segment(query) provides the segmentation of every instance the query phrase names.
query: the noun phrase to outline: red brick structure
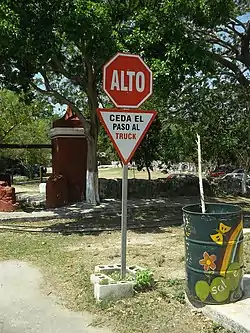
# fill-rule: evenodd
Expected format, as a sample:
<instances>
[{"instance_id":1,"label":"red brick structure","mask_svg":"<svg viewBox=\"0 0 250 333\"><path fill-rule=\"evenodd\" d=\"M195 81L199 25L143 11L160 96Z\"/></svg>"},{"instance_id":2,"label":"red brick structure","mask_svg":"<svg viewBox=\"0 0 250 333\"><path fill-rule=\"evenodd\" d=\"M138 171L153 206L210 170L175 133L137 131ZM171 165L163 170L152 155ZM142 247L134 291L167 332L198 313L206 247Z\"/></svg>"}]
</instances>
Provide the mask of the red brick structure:
<instances>
[{"instance_id":1,"label":"red brick structure","mask_svg":"<svg viewBox=\"0 0 250 333\"><path fill-rule=\"evenodd\" d=\"M54 208L64 206L68 204L69 203L68 196L68 191L67 182L65 178L61 175L53 175L49 177L49 178L46 185L46 207L49 208Z\"/></svg>"},{"instance_id":2,"label":"red brick structure","mask_svg":"<svg viewBox=\"0 0 250 333\"><path fill-rule=\"evenodd\" d=\"M18 205L16 202L15 188L13 187L8 186L8 183L4 181L0 181L0 211L4 212L10 212L15 210L18 206Z\"/></svg>"},{"instance_id":3,"label":"red brick structure","mask_svg":"<svg viewBox=\"0 0 250 333\"><path fill-rule=\"evenodd\" d=\"M68 107L64 117L53 122L53 127L50 131L50 135L52 140L52 175L48 181L46 192L46 204L47 208L64 205L67 203L72 203L80 201L85 197L86 176L87 162L87 143L81 121L74 115L69 107ZM67 186L67 189L61 188Z\"/></svg>"}]
</instances>

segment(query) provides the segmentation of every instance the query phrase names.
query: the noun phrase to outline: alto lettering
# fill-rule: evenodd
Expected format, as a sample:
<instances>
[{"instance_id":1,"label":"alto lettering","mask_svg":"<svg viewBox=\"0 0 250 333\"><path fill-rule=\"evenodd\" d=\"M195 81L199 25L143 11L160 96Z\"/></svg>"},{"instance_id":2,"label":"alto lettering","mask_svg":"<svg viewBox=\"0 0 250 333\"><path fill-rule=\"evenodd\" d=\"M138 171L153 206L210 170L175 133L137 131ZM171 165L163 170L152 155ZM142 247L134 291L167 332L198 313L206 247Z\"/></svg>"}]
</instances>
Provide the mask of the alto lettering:
<instances>
[{"instance_id":1,"label":"alto lettering","mask_svg":"<svg viewBox=\"0 0 250 333\"><path fill-rule=\"evenodd\" d=\"M113 70L111 82L110 90L123 91L125 92L130 91L136 90L138 92L143 92L145 89L145 74L142 72L127 71L121 70Z\"/></svg>"}]
</instances>

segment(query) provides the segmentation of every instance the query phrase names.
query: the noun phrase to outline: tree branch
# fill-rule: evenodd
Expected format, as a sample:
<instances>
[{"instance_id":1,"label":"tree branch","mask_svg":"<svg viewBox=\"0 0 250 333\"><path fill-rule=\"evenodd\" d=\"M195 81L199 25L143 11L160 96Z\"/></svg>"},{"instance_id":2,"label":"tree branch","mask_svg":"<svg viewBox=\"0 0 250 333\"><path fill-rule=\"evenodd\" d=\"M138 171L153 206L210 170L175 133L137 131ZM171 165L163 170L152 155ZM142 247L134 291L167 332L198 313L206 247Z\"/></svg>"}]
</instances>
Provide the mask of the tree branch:
<instances>
[{"instance_id":1,"label":"tree branch","mask_svg":"<svg viewBox=\"0 0 250 333\"><path fill-rule=\"evenodd\" d=\"M30 82L30 85L37 91L45 95L49 96L53 96L53 95L52 91L45 90L37 86L34 82Z\"/></svg>"},{"instance_id":2,"label":"tree branch","mask_svg":"<svg viewBox=\"0 0 250 333\"><path fill-rule=\"evenodd\" d=\"M235 26L239 26L244 29L245 33L246 32L246 28L244 24L245 23L243 23L239 20L236 18L235 18L230 22L235 28Z\"/></svg>"},{"instance_id":3,"label":"tree branch","mask_svg":"<svg viewBox=\"0 0 250 333\"><path fill-rule=\"evenodd\" d=\"M177 96L177 99L179 99L188 89L193 87L194 86L198 83L204 82L207 78L206 77L202 77L200 78L196 78L198 79L185 86L184 87Z\"/></svg>"},{"instance_id":4,"label":"tree branch","mask_svg":"<svg viewBox=\"0 0 250 333\"><path fill-rule=\"evenodd\" d=\"M90 131L90 127L88 122L87 120L82 114L78 107L73 103L65 97L59 93L59 92L52 89L48 91L40 88L33 82L30 83L33 88L39 92L45 95L53 97L60 103L68 105L77 116L82 123L85 133L86 136L89 136Z\"/></svg>"},{"instance_id":5,"label":"tree branch","mask_svg":"<svg viewBox=\"0 0 250 333\"><path fill-rule=\"evenodd\" d=\"M55 56L55 55L51 57L51 63L53 70L57 70L58 71L64 76L74 83L80 85L82 85L85 89L87 86L87 80L84 78L79 76L73 75L70 74L65 68L60 61L57 56Z\"/></svg>"},{"instance_id":6,"label":"tree branch","mask_svg":"<svg viewBox=\"0 0 250 333\"><path fill-rule=\"evenodd\" d=\"M43 68L40 72L43 78L45 87L47 91L51 91L52 89L50 84L46 73L44 69Z\"/></svg>"},{"instance_id":7,"label":"tree branch","mask_svg":"<svg viewBox=\"0 0 250 333\"><path fill-rule=\"evenodd\" d=\"M13 132L13 128L14 129L18 126L22 124L22 122L18 123L17 123L13 125L6 131L4 131L4 139L12 130Z\"/></svg>"},{"instance_id":8,"label":"tree branch","mask_svg":"<svg viewBox=\"0 0 250 333\"><path fill-rule=\"evenodd\" d=\"M215 60L225 67L231 70L235 75L237 80L242 86L246 88L249 87L250 83L250 82L244 75L235 63L232 62L223 57L219 54L211 52L211 53Z\"/></svg>"},{"instance_id":9,"label":"tree branch","mask_svg":"<svg viewBox=\"0 0 250 333\"><path fill-rule=\"evenodd\" d=\"M98 101L101 105L102 108L104 108L104 103L102 99L101 95L98 96Z\"/></svg>"},{"instance_id":10,"label":"tree branch","mask_svg":"<svg viewBox=\"0 0 250 333\"><path fill-rule=\"evenodd\" d=\"M213 46L215 46L215 44L222 46L223 47L230 51L231 51L235 50L233 51L237 52L239 51L237 49L232 47L232 45L230 45L230 44L219 39L210 39L209 42L214 44Z\"/></svg>"},{"instance_id":11,"label":"tree branch","mask_svg":"<svg viewBox=\"0 0 250 333\"><path fill-rule=\"evenodd\" d=\"M95 80L96 78L94 72L92 68L92 66L87 56L85 56L85 65L87 69L88 81L88 83L89 87L93 87L94 83L95 85Z\"/></svg>"},{"instance_id":12,"label":"tree branch","mask_svg":"<svg viewBox=\"0 0 250 333\"><path fill-rule=\"evenodd\" d=\"M249 48L250 38L250 20L249 20L246 27L246 32L243 37L242 35L241 50L241 54L242 56L246 56L250 52Z\"/></svg>"},{"instance_id":13,"label":"tree branch","mask_svg":"<svg viewBox=\"0 0 250 333\"><path fill-rule=\"evenodd\" d=\"M228 35L229 34L232 32L239 37L242 37L242 33L241 33L234 28L236 26L232 24L232 26L230 26L231 22L225 27L230 30L232 31L228 32L227 30Z\"/></svg>"},{"instance_id":14,"label":"tree branch","mask_svg":"<svg viewBox=\"0 0 250 333\"><path fill-rule=\"evenodd\" d=\"M22 124L22 122L18 123L17 123L13 125L6 131L4 131L4 133L0 138L0 142L4 142L2 141L7 137L10 132L18 126Z\"/></svg>"},{"instance_id":15,"label":"tree branch","mask_svg":"<svg viewBox=\"0 0 250 333\"><path fill-rule=\"evenodd\" d=\"M88 85L87 89L88 101L90 113L90 125L91 135L95 138L97 139L99 130L99 122L97 117L96 110L98 106L97 90L96 83L96 75L95 75L93 67L90 60L89 60L87 55L85 53L85 64L87 71L87 75Z\"/></svg>"},{"instance_id":16,"label":"tree branch","mask_svg":"<svg viewBox=\"0 0 250 333\"><path fill-rule=\"evenodd\" d=\"M209 35L207 39L210 43L221 45L223 47L227 48L229 50L233 51L237 56L239 53L239 52L236 46L224 40L223 40L220 38L215 34L211 35Z\"/></svg>"}]
</instances>

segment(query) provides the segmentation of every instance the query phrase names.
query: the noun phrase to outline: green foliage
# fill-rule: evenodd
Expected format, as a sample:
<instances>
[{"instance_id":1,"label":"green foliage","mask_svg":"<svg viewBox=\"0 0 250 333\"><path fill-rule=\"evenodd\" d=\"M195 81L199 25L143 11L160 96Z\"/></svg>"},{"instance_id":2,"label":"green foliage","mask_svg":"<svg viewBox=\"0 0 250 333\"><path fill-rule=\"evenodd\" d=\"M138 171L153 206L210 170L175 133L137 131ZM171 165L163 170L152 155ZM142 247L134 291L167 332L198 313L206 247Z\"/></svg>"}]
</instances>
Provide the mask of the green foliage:
<instances>
[{"instance_id":1,"label":"green foliage","mask_svg":"<svg viewBox=\"0 0 250 333\"><path fill-rule=\"evenodd\" d=\"M33 121L28 124L22 125L19 130L15 131L9 142L14 143L38 143L36 144L45 143L51 143L50 139L48 136L48 132L51 127L51 120L39 119L40 120ZM32 165L37 164L46 165L50 162L51 154L51 149L6 149L4 153L11 158L19 160L24 167L28 170Z\"/></svg>"},{"instance_id":2,"label":"green foliage","mask_svg":"<svg viewBox=\"0 0 250 333\"><path fill-rule=\"evenodd\" d=\"M187 303L186 302L185 298L185 294L184 290L179 290L177 291L176 292L174 298L175 299L180 303L183 304Z\"/></svg>"},{"instance_id":3,"label":"green foliage","mask_svg":"<svg viewBox=\"0 0 250 333\"><path fill-rule=\"evenodd\" d=\"M0 6L0 86L27 92L31 88L47 96L51 101L69 105L82 121L89 146L89 154L92 154L88 167L95 172L97 168L96 150L99 128L96 109L100 101L104 106L111 104L103 97L102 86L102 65L118 51L122 51L140 54L154 72L154 92L166 105L171 94L180 90L187 79L201 72L210 75L216 72L216 66L211 53L211 42L205 37L217 26L224 26L239 13L238 6L234 0L165 0L161 1L135 0L32 0L20 1L2 0ZM187 156L193 159L194 153L193 135L194 129L186 119L172 119L172 124L163 122L164 115L161 119L163 142L161 148L164 161L175 161ZM158 145L154 141L151 151L145 151L144 147L137 155L139 168L156 158ZM92 184L87 189L96 187Z\"/></svg>"},{"instance_id":4,"label":"green foliage","mask_svg":"<svg viewBox=\"0 0 250 333\"><path fill-rule=\"evenodd\" d=\"M118 272L114 272L110 274L109 273L109 277L113 279L115 281L133 281L135 280L133 276L130 274L126 274L124 278L122 278L120 271L116 271Z\"/></svg>"},{"instance_id":5,"label":"green foliage","mask_svg":"<svg viewBox=\"0 0 250 333\"><path fill-rule=\"evenodd\" d=\"M107 164L110 164L111 161L115 161L119 160L119 158L115 150L111 141L105 131L104 127L102 126L101 126L98 139L98 159L101 164L105 164L106 163L102 163L103 160L106 160L108 162ZM101 157L104 156L105 158Z\"/></svg>"},{"instance_id":6,"label":"green foliage","mask_svg":"<svg viewBox=\"0 0 250 333\"><path fill-rule=\"evenodd\" d=\"M107 278L103 278L105 279L101 279L99 283L101 285L108 285L109 283L109 279Z\"/></svg>"},{"instance_id":7,"label":"green foliage","mask_svg":"<svg viewBox=\"0 0 250 333\"><path fill-rule=\"evenodd\" d=\"M169 279L165 281L161 281L163 284L158 290L162 297L169 300L173 299L177 301L182 304L185 304L185 294L184 287L185 281L180 279Z\"/></svg>"},{"instance_id":8,"label":"green foliage","mask_svg":"<svg viewBox=\"0 0 250 333\"><path fill-rule=\"evenodd\" d=\"M168 279L166 282L167 286L171 287L175 286L179 287L177 286L182 286L183 282L182 280L178 279Z\"/></svg>"},{"instance_id":9,"label":"green foliage","mask_svg":"<svg viewBox=\"0 0 250 333\"><path fill-rule=\"evenodd\" d=\"M153 273L149 270L141 270L136 273L136 283L134 287L136 291L146 291L152 289L155 285L155 281L153 277Z\"/></svg>"},{"instance_id":10,"label":"green foliage","mask_svg":"<svg viewBox=\"0 0 250 333\"><path fill-rule=\"evenodd\" d=\"M0 142L3 143L23 144L36 143L50 143L50 139L48 135L48 132L51 127L53 118L54 119L52 107L47 103L35 99L31 104L25 104L21 96L7 90L0 90L0 111L1 115L0 120ZM38 164L46 165L49 162L51 154L50 150L46 149L1 149L0 157L8 158L19 161L27 170L31 165Z\"/></svg>"},{"instance_id":11,"label":"green foliage","mask_svg":"<svg viewBox=\"0 0 250 333\"><path fill-rule=\"evenodd\" d=\"M65 103L67 98L70 103L75 104L74 98L80 91L84 92L89 102L97 104L96 88L100 93L101 67L116 51L128 51L140 54L149 62L155 74L155 88L165 94L178 86L186 75L208 67L209 59L203 55L206 48L205 42L196 42L193 38L193 33L196 28L205 27L211 28L226 21L234 11L234 1L183 0L167 1L130 1L118 0L114 1L74 0L70 2L66 0L38 0L16 1L2 0L0 10L0 15L2 28L0 35L0 68L2 84L16 89L25 88L37 82L35 75L40 72L45 84L44 93L55 98L61 103ZM64 86L76 86L70 93ZM93 104L89 104L89 113L94 113ZM13 72L12 65L17 69Z\"/></svg>"},{"instance_id":12,"label":"green foliage","mask_svg":"<svg viewBox=\"0 0 250 333\"><path fill-rule=\"evenodd\" d=\"M197 156L196 133L201 134L202 154L203 161L209 161L215 165L227 163L238 164L249 168L248 150L249 144L248 119L247 96L238 84L233 80L226 78L222 78L219 73L210 79L206 75L193 78L187 78L181 92L173 92L170 96L165 106L160 109L162 120L162 159L165 163L183 161L183 160L196 162Z\"/></svg>"},{"instance_id":13,"label":"green foliage","mask_svg":"<svg viewBox=\"0 0 250 333\"><path fill-rule=\"evenodd\" d=\"M149 178L150 180L150 170L153 170L152 162L158 160L159 158L161 147L161 123L158 117L157 117L152 124L150 128L145 137L141 143L134 156L132 160L135 164L137 168L138 171L141 171L144 167L148 170Z\"/></svg>"},{"instance_id":14,"label":"green foliage","mask_svg":"<svg viewBox=\"0 0 250 333\"><path fill-rule=\"evenodd\" d=\"M1 113L0 122L0 143L7 143L13 132L19 130L21 127L39 119L46 119L52 116L53 111L51 106L47 103L43 103L35 99L32 104L27 104L24 102L23 95L18 95L10 91L6 90L0 90L0 115Z\"/></svg>"},{"instance_id":15,"label":"green foliage","mask_svg":"<svg viewBox=\"0 0 250 333\"><path fill-rule=\"evenodd\" d=\"M211 329L209 329L208 333L219 333L223 331L224 329L224 327L216 323L212 323L212 325ZM229 333L229 331L227 332Z\"/></svg>"}]
</instances>

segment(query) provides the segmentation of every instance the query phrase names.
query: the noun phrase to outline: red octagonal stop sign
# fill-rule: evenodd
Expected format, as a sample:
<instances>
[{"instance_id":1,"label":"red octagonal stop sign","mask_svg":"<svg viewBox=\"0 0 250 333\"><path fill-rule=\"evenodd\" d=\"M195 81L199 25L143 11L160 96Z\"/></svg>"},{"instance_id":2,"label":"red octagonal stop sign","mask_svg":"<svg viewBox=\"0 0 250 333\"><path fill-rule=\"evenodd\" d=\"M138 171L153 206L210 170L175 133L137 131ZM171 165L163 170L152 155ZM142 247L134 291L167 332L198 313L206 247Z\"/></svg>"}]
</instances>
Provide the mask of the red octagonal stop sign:
<instances>
[{"instance_id":1,"label":"red octagonal stop sign","mask_svg":"<svg viewBox=\"0 0 250 333\"><path fill-rule=\"evenodd\" d=\"M137 55L121 53L117 53L104 67L103 72L103 89L116 106L122 108L138 108L152 93L152 72L139 56Z\"/></svg>"}]
</instances>

